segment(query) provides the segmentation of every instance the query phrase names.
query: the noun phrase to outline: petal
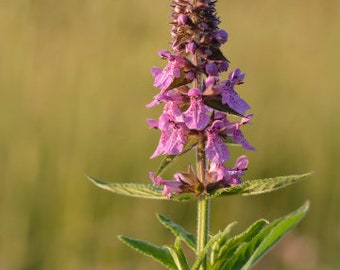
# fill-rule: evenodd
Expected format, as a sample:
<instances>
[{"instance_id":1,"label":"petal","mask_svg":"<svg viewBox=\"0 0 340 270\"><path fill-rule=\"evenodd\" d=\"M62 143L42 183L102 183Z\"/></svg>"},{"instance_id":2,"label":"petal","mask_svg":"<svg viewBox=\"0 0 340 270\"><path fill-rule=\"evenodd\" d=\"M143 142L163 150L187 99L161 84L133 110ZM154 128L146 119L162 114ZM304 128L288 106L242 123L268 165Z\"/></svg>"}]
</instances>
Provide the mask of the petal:
<instances>
[{"instance_id":1,"label":"petal","mask_svg":"<svg viewBox=\"0 0 340 270\"><path fill-rule=\"evenodd\" d=\"M162 72L162 69L158 67L152 67L151 72L153 77L155 77Z\"/></svg>"},{"instance_id":2,"label":"petal","mask_svg":"<svg viewBox=\"0 0 340 270\"><path fill-rule=\"evenodd\" d=\"M251 108L247 103L246 101L245 101L241 98L240 97L236 91L231 88L230 88L226 91L222 92L222 103L224 104L228 104L232 109L241 114L244 115L247 110Z\"/></svg>"},{"instance_id":3,"label":"petal","mask_svg":"<svg viewBox=\"0 0 340 270\"><path fill-rule=\"evenodd\" d=\"M191 101L190 106L187 111L183 113L184 117L184 121L186 125L187 125L189 129L193 129L200 130L204 129L207 125L211 117L207 115L208 110L206 108L202 100L195 100L195 98L191 98Z\"/></svg>"},{"instance_id":4,"label":"petal","mask_svg":"<svg viewBox=\"0 0 340 270\"><path fill-rule=\"evenodd\" d=\"M218 163L222 163L228 160L230 156L230 153L228 149L221 139L220 139L218 135L210 139L208 138L207 143L205 148L207 157L213 162Z\"/></svg>"},{"instance_id":5,"label":"petal","mask_svg":"<svg viewBox=\"0 0 340 270\"><path fill-rule=\"evenodd\" d=\"M217 163L211 162L209 172L211 173L215 173L216 175L216 181L222 180L226 172L227 168L225 167L224 163L219 164Z\"/></svg>"},{"instance_id":6,"label":"petal","mask_svg":"<svg viewBox=\"0 0 340 270\"><path fill-rule=\"evenodd\" d=\"M243 148L249 150L255 150L255 148L251 145L249 143L245 138L242 132L240 132L242 131L238 129L234 131L233 136L233 141L242 145Z\"/></svg>"},{"instance_id":7,"label":"petal","mask_svg":"<svg viewBox=\"0 0 340 270\"><path fill-rule=\"evenodd\" d=\"M249 162L246 156L244 155L241 156L237 159L235 163L235 167L237 170L241 170L243 171L247 169Z\"/></svg>"},{"instance_id":8,"label":"petal","mask_svg":"<svg viewBox=\"0 0 340 270\"><path fill-rule=\"evenodd\" d=\"M150 128L158 129L158 121L153 119L147 119L147 124L148 124Z\"/></svg>"},{"instance_id":9,"label":"petal","mask_svg":"<svg viewBox=\"0 0 340 270\"><path fill-rule=\"evenodd\" d=\"M172 127L169 127L168 133L169 135L165 143L164 144L164 153L167 154L171 155L175 155L183 151L184 145L187 141L185 136L183 127L177 124L178 125L172 125Z\"/></svg>"}]
</instances>

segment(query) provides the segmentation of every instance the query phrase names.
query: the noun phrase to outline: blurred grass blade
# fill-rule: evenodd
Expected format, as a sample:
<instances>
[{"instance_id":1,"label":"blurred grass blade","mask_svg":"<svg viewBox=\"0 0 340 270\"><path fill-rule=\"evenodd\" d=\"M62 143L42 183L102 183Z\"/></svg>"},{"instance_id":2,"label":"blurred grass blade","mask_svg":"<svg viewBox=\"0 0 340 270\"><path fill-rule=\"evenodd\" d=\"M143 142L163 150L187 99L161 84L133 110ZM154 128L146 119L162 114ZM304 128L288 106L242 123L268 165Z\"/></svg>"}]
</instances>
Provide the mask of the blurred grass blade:
<instances>
[{"instance_id":1,"label":"blurred grass blade","mask_svg":"<svg viewBox=\"0 0 340 270\"><path fill-rule=\"evenodd\" d=\"M163 225L171 231L175 236L180 238L183 241L194 251L196 251L196 239L194 235L190 233L185 230L179 225L171 221L170 219L159 214L157 214L157 217L161 224Z\"/></svg>"},{"instance_id":2,"label":"blurred grass blade","mask_svg":"<svg viewBox=\"0 0 340 270\"><path fill-rule=\"evenodd\" d=\"M175 263L168 249L166 248L159 247L148 242L131 238L120 235L118 238L127 245L143 254L148 256L159 262L169 269L172 270L177 270L177 268Z\"/></svg>"},{"instance_id":3,"label":"blurred grass blade","mask_svg":"<svg viewBox=\"0 0 340 270\"><path fill-rule=\"evenodd\" d=\"M209 195L210 198L218 197L236 194L242 194L243 196L256 195L271 192L291 185L300 181L304 178L311 175L313 173L305 173L305 174L282 176L271 178L259 179L253 180L249 180L239 185L233 186L232 187L219 189Z\"/></svg>"}]
</instances>

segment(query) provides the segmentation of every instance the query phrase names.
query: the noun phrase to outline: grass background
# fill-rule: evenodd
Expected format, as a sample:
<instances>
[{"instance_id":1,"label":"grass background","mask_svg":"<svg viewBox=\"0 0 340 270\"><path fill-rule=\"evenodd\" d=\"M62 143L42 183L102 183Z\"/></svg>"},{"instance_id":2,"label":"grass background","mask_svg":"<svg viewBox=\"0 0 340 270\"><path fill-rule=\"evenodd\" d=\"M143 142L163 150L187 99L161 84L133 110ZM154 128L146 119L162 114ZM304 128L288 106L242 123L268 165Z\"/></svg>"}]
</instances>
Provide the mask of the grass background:
<instances>
[{"instance_id":1,"label":"grass background","mask_svg":"<svg viewBox=\"0 0 340 270\"><path fill-rule=\"evenodd\" d=\"M159 160L148 160L156 147L159 134L148 129L144 119L159 115L160 108L148 110L144 107L158 91L152 87L151 65L165 66L156 53L158 49L169 48L169 1L58 0L0 0L0 268L5 270L114 269L160 269L157 264L124 246L116 238L117 233L148 240L158 244L172 243L171 235L156 222L155 212L168 216L188 229L195 231L195 203L158 202L114 196L91 185L83 175L88 174L103 180L148 183L148 172L158 166ZM216 200L212 204L212 231L216 232L235 220L239 221L238 230L243 230L252 222L261 217L272 220L297 208L308 198L311 202L311 208L305 220L279 244L257 268L305 270L340 268L338 252L340 245L339 193L340 187L337 170L340 164L339 122L340 2L335 0L240 1L220 1L217 5L222 22L221 27L229 32L229 42L222 48L234 67L239 67L247 74L246 83L239 88L240 95L252 105L254 115L253 125L246 129L247 138L258 150L247 154L251 162L247 179L316 171L315 175L307 180L287 189L256 197L234 197ZM245 151L232 149L234 158ZM186 164L190 157L185 157L182 164Z\"/></svg>"}]
</instances>

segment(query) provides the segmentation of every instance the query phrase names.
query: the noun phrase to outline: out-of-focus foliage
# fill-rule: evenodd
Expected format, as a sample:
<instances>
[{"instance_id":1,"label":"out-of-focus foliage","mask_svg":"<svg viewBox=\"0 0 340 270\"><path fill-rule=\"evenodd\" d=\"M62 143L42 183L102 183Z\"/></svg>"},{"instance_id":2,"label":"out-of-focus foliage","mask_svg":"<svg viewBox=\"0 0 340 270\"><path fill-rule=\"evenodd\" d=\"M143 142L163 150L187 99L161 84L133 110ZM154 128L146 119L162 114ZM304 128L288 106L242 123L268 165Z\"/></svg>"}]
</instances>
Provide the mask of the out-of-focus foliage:
<instances>
[{"instance_id":1,"label":"out-of-focus foliage","mask_svg":"<svg viewBox=\"0 0 340 270\"><path fill-rule=\"evenodd\" d=\"M141 237L156 244L171 243L167 233L156 221L155 211L167 216L194 232L196 205L192 202L181 204L173 202L136 199L114 195L96 188L84 178L86 174L110 181L149 183L148 172L157 169L159 160L148 160L157 145L158 133L147 129L145 118L158 116L159 109L146 110L145 106L158 91L152 87L151 65L164 65L155 52L168 47L169 33L168 17L170 1L149 0L113 1L46 0L40 1L0 0L0 175L2 180L0 190L0 269L21 270L98 269L158 269L158 265L123 246L115 236L121 234ZM246 130L247 138L258 150L248 154L250 167L247 173L249 179L316 171L313 177L287 189L255 197L234 197L215 200L212 205L212 231L216 232L234 220L238 220L240 231L262 216L271 221L295 208L307 199L311 200L311 209L302 223L259 265L258 269L291 269L295 270L336 269L340 267L338 252L340 247L339 178L337 170L340 163L340 123L339 119L340 81L339 71L340 55L340 2L336 0L284 1L220 1L218 6L223 28L229 32L229 41L223 49L234 68L239 66L246 74L246 83L239 91L253 107L253 125ZM170 170L185 169L191 157L187 156ZM235 159L244 150L234 147L232 151Z\"/></svg>"}]
</instances>

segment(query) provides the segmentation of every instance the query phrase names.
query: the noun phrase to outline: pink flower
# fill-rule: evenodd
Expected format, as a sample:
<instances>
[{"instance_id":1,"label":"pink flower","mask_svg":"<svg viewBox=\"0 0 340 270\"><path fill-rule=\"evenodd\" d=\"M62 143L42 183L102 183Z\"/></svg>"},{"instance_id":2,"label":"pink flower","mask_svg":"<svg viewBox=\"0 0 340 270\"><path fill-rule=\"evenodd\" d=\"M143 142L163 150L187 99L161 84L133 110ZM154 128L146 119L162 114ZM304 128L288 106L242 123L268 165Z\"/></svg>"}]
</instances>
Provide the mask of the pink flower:
<instances>
[{"instance_id":1,"label":"pink flower","mask_svg":"<svg viewBox=\"0 0 340 270\"><path fill-rule=\"evenodd\" d=\"M221 139L219 135L221 128L223 128L223 122L218 120L213 122L211 126L206 130L207 142L205 148L207 157L213 162L216 163L223 163L223 162L228 160L230 156L229 150L228 149Z\"/></svg>"},{"instance_id":2,"label":"pink flower","mask_svg":"<svg viewBox=\"0 0 340 270\"><path fill-rule=\"evenodd\" d=\"M211 117L207 115L208 111L207 107L203 104L202 95L199 89L195 88L189 90L188 95L190 98L190 105L186 112L183 113L184 117L184 122L190 130L191 129L201 130L206 127Z\"/></svg>"}]
</instances>

